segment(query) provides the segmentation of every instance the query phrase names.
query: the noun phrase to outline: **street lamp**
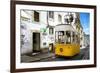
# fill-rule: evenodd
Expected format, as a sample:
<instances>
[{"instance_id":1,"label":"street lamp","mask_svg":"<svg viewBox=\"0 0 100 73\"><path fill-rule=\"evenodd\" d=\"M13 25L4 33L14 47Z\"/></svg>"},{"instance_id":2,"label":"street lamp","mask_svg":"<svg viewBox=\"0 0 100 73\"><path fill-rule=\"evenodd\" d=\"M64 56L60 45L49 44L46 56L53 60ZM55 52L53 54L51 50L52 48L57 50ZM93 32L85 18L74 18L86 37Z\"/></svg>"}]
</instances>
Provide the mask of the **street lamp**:
<instances>
[{"instance_id":1,"label":"street lamp","mask_svg":"<svg viewBox=\"0 0 100 73\"><path fill-rule=\"evenodd\" d=\"M69 14L65 15L65 22L68 22L66 23L71 24L72 23L74 18L73 15L74 14L68 13Z\"/></svg>"}]
</instances>

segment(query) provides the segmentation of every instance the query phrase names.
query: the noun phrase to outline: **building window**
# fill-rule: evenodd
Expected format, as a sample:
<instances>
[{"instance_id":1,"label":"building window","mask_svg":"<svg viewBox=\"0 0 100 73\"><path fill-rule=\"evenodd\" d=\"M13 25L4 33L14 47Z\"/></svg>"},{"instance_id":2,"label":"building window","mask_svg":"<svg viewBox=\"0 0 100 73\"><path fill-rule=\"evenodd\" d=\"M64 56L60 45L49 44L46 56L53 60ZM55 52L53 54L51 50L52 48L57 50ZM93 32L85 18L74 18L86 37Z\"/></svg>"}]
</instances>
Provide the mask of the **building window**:
<instances>
[{"instance_id":1,"label":"building window","mask_svg":"<svg viewBox=\"0 0 100 73\"><path fill-rule=\"evenodd\" d=\"M46 42L44 42L43 44L45 47L46 43Z\"/></svg>"},{"instance_id":2,"label":"building window","mask_svg":"<svg viewBox=\"0 0 100 73\"><path fill-rule=\"evenodd\" d=\"M34 21L39 22L39 12L35 11L34 12Z\"/></svg>"},{"instance_id":3,"label":"building window","mask_svg":"<svg viewBox=\"0 0 100 73\"><path fill-rule=\"evenodd\" d=\"M70 22L69 15L65 15L64 18L64 22L69 24Z\"/></svg>"},{"instance_id":4,"label":"building window","mask_svg":"<svg viewBox=\"0 0 100 73\"><path fill-rule=\"evenodd\" d=\"M49 11L49 18L55 19L54 18L54 12L53 11Z\"/></svg>"},{"instance_id":5,"label":"building window","mask_svg":"<svg viewBox=\"0 0 100 73\"><path fill-rule=\"evenodd\" d=\"M62 22L62 18L61 15L58 15L58 21L61 22Z\"/></svg>"},{"instance_id":6,"label":"building window","mask_svg":"<svg viewBox=\"0 0 100 73\"><path fill-rule=\"evenodd\" d=\"M49 28L49 34L53 34L53 28Z\"/></svg>"},{"instance_id":7,"label":"building window","mask_svg":"<svg viewBox=\"0 0 100 73\"><path fill-rule=\"evenodd\" d=\"M71 42L75 42L75 33L73 31L72 38L73 36L73 41Z\"/></svg>"},{"instance_id":8,"label":"building window","mask_svg":"<svg viewBox=\"0 0 100 73\"><path fill-rule=\"evenodd\" d=\"M81 39L82 41L82 36Z\"/></svg>"}]
</instances>

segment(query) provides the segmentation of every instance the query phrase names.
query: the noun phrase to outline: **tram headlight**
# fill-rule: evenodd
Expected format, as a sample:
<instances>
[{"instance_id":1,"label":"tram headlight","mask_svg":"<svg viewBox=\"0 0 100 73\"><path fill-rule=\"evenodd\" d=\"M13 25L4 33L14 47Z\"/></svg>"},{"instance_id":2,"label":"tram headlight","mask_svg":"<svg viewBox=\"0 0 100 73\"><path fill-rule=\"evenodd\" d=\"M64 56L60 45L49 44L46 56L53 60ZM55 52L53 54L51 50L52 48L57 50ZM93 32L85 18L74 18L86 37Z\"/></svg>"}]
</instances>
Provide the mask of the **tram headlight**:
<instances>
[{"instance_id":1,"label":"tram headlight","mask_svg":"<svg viewBox=\"0 0 100 73\"><path fill-rule=\"evenodd\" d=\"M63 48L60 48L60 52L63 52Z\"/></svg>"}]
</instances>

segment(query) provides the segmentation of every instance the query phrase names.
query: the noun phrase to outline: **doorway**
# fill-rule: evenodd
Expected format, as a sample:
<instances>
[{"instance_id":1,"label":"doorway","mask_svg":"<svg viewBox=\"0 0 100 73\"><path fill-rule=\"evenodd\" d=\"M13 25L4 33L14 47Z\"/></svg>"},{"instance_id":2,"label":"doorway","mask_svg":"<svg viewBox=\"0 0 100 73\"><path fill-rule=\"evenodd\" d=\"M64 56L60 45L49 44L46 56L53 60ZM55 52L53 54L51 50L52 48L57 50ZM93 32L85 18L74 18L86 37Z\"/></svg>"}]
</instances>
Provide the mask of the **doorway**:
<instances>
[{"instance_id":1,"label":"doorway","mask_svg":"<svg viewBox=\"0 0 100 73\"><path fill-rule=\"evenodd\" d=\"M40 52L41 51L40 46L40 33L35 32L34 31L32 35L33 43L33 53L36 52Z\"/></svg>"},{"instance_id":2,"label":"doorway","mask_svg":"<svg viewBox=\"0 0 100 73\"><path fill-rule=\"evenodd\" d=\"M50 52L54 52L54 47L53 43L50 43L49 46L49 50Z\"/></svg>"}]
</instances>

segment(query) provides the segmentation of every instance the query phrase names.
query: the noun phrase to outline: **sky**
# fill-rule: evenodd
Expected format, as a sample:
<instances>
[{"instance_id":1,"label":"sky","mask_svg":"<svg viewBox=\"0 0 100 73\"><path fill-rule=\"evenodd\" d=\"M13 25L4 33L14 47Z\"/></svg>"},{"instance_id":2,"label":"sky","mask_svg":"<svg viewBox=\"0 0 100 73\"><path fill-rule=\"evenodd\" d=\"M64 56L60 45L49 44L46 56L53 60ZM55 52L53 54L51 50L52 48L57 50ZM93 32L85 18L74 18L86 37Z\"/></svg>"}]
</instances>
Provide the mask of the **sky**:
<instances>
[{"instance_id":1,"label":"sky","mask_svg":"<svg viewBox=\"0 0 100 73\"><path fill-rule=\"evenodd\" d=\"M80 18L81 24L83 28L83 30L85 33L86 34L90 34L90 14L88 13L80 13Z\"/></svg>"}]
</instances>

